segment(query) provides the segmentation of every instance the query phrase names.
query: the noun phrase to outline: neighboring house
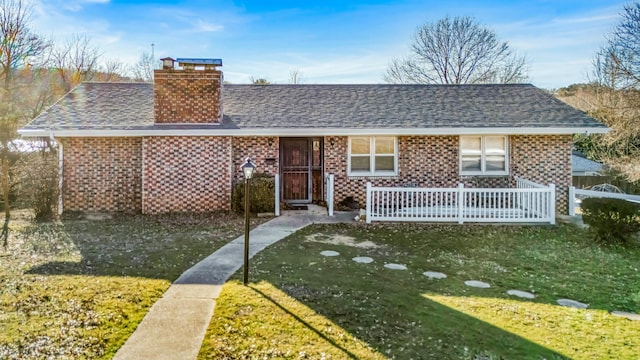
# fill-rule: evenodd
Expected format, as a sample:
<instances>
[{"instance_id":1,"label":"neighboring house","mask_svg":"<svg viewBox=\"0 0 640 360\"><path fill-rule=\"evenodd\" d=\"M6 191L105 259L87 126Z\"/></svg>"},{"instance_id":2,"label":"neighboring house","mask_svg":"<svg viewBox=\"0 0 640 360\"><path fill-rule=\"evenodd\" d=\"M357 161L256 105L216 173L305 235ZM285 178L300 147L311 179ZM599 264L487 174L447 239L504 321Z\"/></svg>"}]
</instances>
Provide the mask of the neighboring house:
<instances>
[{"instance_id":1,"label":"neighboring house","mask_svg":"<svg viewBox=\"0 0 640 360\"><path fill-rule=\"evenodd\" d=\"M572 176L596 176L601 175L604 168L603 164L599 162L587 159L585 155L578 151L574 150L572 153Z\"/></svg>"},{"instance_id":2,"label":"neighboring house","mask_svg":"<svg viewBox=\"0 0 640 360\"><path fill-rule=\"evenodd\" d=\"M335 202L351 196L364 207L366 182L372 182L376 186L452 187L461 182L470 187L511 187L516 175L542 184L555 183L557 191L557 210L566 214L568 188L571 184L572 134L577 133L602 133L608 130L605 126L540 89L528 84L484 85L224 85L219 60L178 59L179 67L171 59L164 59L165 67L155 71L155 83L82 83L18 132L26 137L53 137L60 145L61 191L64 210L105 211L135 211L147 213L209 211L217 209L229 209L232 185L243 178L239 166L250 156L262 172L281 175L281 200L294 203L321 201L324 195L324 175L335 175Z\"/></svg>"}]
</instances>

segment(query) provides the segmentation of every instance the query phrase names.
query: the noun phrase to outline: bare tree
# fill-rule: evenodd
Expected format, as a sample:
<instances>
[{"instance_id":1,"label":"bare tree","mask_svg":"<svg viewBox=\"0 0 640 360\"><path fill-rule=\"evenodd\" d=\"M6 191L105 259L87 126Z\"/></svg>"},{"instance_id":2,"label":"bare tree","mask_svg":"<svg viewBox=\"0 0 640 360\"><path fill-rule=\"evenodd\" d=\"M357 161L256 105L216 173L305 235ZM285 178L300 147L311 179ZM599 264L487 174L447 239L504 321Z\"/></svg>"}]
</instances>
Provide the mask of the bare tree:
<instances>
[{"instance_id":1,"label":"bare tree","mask_svg":"<svg viewBox=\"0 0 640 360\"><path fill-rule=\"evenodd\" d=\"M133 74L136 81L151 82L153 81L153 75L155 67L155 60L152 54L147 52L143 52L140 57L138 61L134 65L132 69Z\"/></svg>"},{"instance_id":2,"label":"bare tree","mask_svg":"<svg viewBox=\"0 0 640 360\"><path fill-rule=\"evenodd\" d=\"M0 0L0 80L4 85L0 93L0 181L2 185L3 203L5 219L0 236L6 248L8 236L8 227L10 216L10 188L11 184L10 167L10 144L17 136L16 132L22 118L21 114L17 105L20 99L14 92L14 75L18 69L27 65L31 59L36 57L43 53L48 44L45 40L31 31L29 24L32 11L31 4L24 0Z\"/></svg>"},{"instance_id":3,"label":"bare tree","mask_svg":"<svg viewBox=\"0 0 640 360\"><path fill-rule=\"evenodd\" d=\"M304 82L305 80L303 73L298 69L294 69L289 72L289 84L300 84Z\"/></svg>"},{"instance_id":4,"label":"bare tree","mask_svg":"<svg viewBox=\"0 0 640 360\"><path fill-rule=\"evenodd\" d=\"M271 83L269 80L263 77L257 78L256 78L252 76L250 78L251 83L255 85L270 85Z\"/></svg>"},{"instance_id":5,"label":"bare tree","mask_svg":"<svg viewBox=\"0 0 640 360\"><path fill-rule=\"evenodd\" d=\"M626 89L633 88L640 89L640 2L625 5L621 14L622 18L604 47L600 50L596 56L595 65L595 75L598 82L614 89Z\"/></svg>"},{"instance_id":6,"label":"bare tree","mask_svg":"<svg viewBox=\"0 0 640 360\"><path fill-rule=\"evenodd\" d=\"M85 34L75 34L65 40L58 46L53 47L50 58L53 65L59 75L61 82L66 92L81 82L91 80L94 74L98 69L98 64L101 54L97 46L92 45L90 37Z\"/></svg>"},{"instance_id":7,"label":"bare tree","mask_svg":"<svg viewBox=\"0 0 640 360\"><path fill-rule=\"evenodd\" d=\"M31 31L29 27L29 22L31 18L32 8L31 4L25 0L0 0L0 76L4 81L5 90L8 91L12 80L13 71L21 66L26 65L30 57L34 57L42 54L49 44L42 38Z\"/></svg>"},{"instance_id":8,"label":"bare tree","mask_svg":"<svg viewBox=\"0 0 640 360\"><path fill-rule=\"evenodd\" d=\"M588 88L576 94L584 110L607 125L611 130L607 135L594 135L579 138L575 145L595 158L602 160L611 168L630 181L640 181L640 123L638 119L640 115L640 2L625 5L621 13L621 20L607 39L606 43L597 53L594 60L592 82Z\"/></svg>"},{"instance_id":9,"label":"bare tree","mask_svg":"<svg viewBox=\"0 0 640 360\"><path fill-rule=\"evenodd\" d=\"M525 57L516 55L507 42L499 41L495 33L479 24L473 17L458 17L452 18L446 17L436 22L424 24L418 28L413 36L410 55L402 59L393 59L384 75L386 81L392 83L464 84L471 83L513 83L522 82L528 80L526 61Z\"/></svg>"},{"instance_id":10,"label":"bare tree","mask_svg":"<svg viewBox=\"0 0 640 360\"><path fill-rule=\"evenodd\" d=\"M126 67L124 63L118 59L107 59L100 68L99 75L99 80L109 82L120 81L127 78L125 77Z\"/></svg>"}]
</instances>

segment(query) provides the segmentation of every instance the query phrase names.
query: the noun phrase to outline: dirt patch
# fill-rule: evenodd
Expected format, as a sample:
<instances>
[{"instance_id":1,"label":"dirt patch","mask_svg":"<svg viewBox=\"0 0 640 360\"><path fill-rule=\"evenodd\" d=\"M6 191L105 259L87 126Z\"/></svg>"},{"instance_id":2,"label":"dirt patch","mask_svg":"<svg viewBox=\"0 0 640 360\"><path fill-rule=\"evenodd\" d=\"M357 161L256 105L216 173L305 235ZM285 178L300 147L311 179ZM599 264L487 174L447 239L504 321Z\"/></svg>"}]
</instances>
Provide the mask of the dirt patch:
<instances>
[{"instance_id":1,"label":"dirt patch","mask_svg":"<svg viewBox=\"0 0 640 360\"><path fill-rule=\"evenodd\" d=\"M95 212L97 213L86 213L84 217L85 217L86 220L94 221L98 221L109 220L113 218L112 214L106 213L99 213Z\"/></svg>"},{"instance_id":2,"label":"dirt patch","mask_svg":"<svg viewBox=\"0 0 640 360\"><path fill-rule=\"evenodd\" d=\"M379 248L381 246L373 242L367 240L365 241L357 242L355 238L348 236L335 234L330 236L325 234L314 234L306 237L305 241L312 242L316 242L335 245L341 245L367 249Z\"/></svg>"}]
</instances>

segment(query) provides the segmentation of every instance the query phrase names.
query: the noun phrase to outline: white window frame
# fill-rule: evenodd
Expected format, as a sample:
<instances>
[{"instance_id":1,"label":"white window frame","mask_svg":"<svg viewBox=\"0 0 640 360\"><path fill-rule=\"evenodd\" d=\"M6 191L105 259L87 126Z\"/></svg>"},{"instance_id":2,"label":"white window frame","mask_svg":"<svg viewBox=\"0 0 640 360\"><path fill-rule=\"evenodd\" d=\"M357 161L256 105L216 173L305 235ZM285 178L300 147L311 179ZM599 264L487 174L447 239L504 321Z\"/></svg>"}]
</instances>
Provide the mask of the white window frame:
<instances>
[{"instance_id":1,"label":"white window frame","mask_svg":"<svg viewBox=\"0 0 640 360\"><path fill-rule=\"evenodd\" d=\"M459 167L460 175L485 175L489 176L498 175L509 175L509 136L505 135L470 135L468 136L460 136L459 141L459 151L458 155L459 161ZM475 138L480 137L481 139L481 171L464 171L462 164L462 137L471 137ZM489 171L486 170L486 147L485 143L487 137L501 137L504 139L505 157L505 170L501 170Z\"/></svg>"},{"instance_id":2,"label":"white window frame","mask_svg":"<svg viewBox=\"0 0 640 360\"><path fill-rule=\"evenodd\" d=\"M348 138L348 157L347 161L348 169L348 176L397 176L398 172L398 140L397 136L354 136ZM394 142L394 152L393 156L394 160L394 167L393 171L375 171L375 144L376 138L392 138ZM353 138L369 138L369 145L370 171L359 171L361 170L352 171L351 167L352 161L351 162L352 155L351 146Z\"/></svg>"}]
</instances>

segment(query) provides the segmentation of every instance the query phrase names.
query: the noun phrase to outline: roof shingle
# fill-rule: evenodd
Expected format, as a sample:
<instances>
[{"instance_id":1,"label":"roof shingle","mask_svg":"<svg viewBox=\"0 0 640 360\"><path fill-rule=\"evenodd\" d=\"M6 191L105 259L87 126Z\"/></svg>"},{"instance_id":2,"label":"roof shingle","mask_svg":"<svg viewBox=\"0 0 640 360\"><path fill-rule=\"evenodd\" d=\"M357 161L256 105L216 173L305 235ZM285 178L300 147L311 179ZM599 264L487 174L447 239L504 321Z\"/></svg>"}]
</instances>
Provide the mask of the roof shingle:
<instances>
[{"instance_id":1,"label":"roof shingle","mask_svg":"<svg viewBox=\"0 0 640 360\"><path fill-rule=\"evenodd\" d=\"M223 85L223 105L224 117L222 125L197 125L188 128L246 129L342 129L481 128L531 127L536 128L605 128L605 126L585 114L565 104L544 91L528 84L508 84L504 85ZM167 129L176 127L154 124L153 83L94 83L82 83L27 125L23 130L92 130Z\"/></svg>"}]
</instances>

